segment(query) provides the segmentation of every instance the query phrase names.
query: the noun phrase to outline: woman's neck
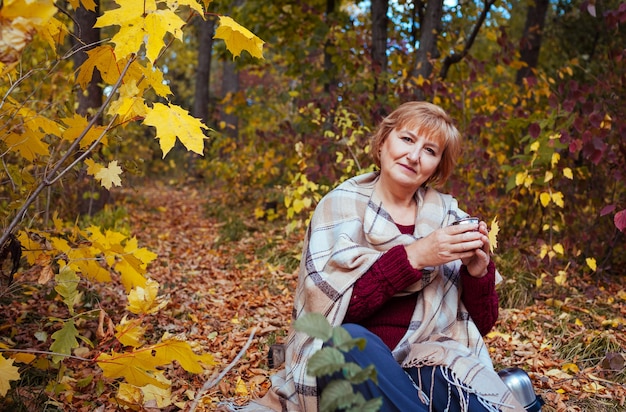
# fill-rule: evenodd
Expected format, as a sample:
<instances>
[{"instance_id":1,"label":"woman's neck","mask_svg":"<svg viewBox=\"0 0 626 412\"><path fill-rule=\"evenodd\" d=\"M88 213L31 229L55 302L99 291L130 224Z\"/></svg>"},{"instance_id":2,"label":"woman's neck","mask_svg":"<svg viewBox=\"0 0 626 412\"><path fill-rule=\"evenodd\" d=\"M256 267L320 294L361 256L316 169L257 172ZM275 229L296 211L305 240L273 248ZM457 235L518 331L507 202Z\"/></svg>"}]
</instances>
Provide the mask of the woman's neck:
<instances>
[{"instance_id":1,"label":"woman's neck","mask_svg":"<svg viewBox=\"0 0 626 412\"><path fill-rule=\"evenodd\" d=\"M384 208L392 217L395 223L405 226L409 226L414 224L417 211L417 207L414 195L414 193L403 192L401 193L394 192L389 190L379 181L376 186L377 195L381 200Z\"/></svg>"}]
</instances>

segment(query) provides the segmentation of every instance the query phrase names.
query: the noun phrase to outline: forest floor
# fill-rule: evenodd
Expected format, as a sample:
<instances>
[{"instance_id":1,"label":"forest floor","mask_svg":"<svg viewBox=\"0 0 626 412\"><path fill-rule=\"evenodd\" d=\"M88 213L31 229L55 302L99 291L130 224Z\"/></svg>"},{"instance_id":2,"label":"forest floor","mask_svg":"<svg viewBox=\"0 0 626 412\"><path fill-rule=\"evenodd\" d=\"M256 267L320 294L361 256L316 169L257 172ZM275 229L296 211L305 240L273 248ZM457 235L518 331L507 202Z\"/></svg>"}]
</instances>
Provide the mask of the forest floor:
<instances>
[{"instance_id":1,"label":"forest floor","mask_svg":"<svg viewBox=\"0 0 626 412\"><path fill-rule=\"evenodd\" d=\"M225 399L245 400L263 395L269 387L269 377L273 371L267 367L268 345L281 342L288 329L297 274L295 263L299 257L301 233L285 236L282 226L255 219L251 209L246 215L246 208L235 210L220 205L220 197L191 186L185 187L157 186L127 191L124 202L132 223L132 229L142 244L159 254L158 261L152 264L149 274L161 283L171 302L169 309L177 321L169 327L178 332L184 332L215 355L222 369L236 357L254 329L255 336L245 355L204 398L207 407ZM522 308L502 308L498 324L487 340L496 368L520 366L531 376L537 392L546 401L543 411L626 411L626 392L624 362L626 351L626 295L624 284L580 278L565 290L537 293L529 304ZM180 389L201 387L201 378L182 385Z\"/></svg>"},{"instance_id":2,"label":"forest floor","mask_svg":"<svg viewBox=\"0 0 626 412\"><path fill-rule=\"evenodd\" d=\"M211 411L223 400L242 403L265 394L270 386L269 376L276 371L268 367L268 351L271 344L283 342L289 325L303 234L302 230L286 234L284 220L270 222L255 217L254 206L232 205L229 192L212 192L198 184L166 184L153 183L127 187L115 192L115 207L124 210L121 215L111 212L138 240L140 245L157 254L158 258L148 266L148 276L161 284L160 292L169 303L150 319L146 341L157 341L165 332L183 336L200 351L212 353L217 363L214 370L195 375L178 368L167 369L168 377L173 384L167 411L187 410L207 382L216 382L204 393L197 411ZM500 320L486 340L497 369L518 366L529 372L537 393L547 402L542 411L577 411L614 412L626 410L626 373L624 366L626 351L626 295L624 277L607 281L582 276L570 279L567 286L556 287L546 278L541 289L523 282L512 273L502 273L508 280L502 287ZM54 399L60 410L93 411L88 405L115 405L116 385L102 387L87 386L70 397L61 394ZM36 323L50 315L44 312L48 306L36 303L47 297L44 291L31 294L31 302L11 302L4 314L9 322L33 322L32 329L42 327ZM116 324L121 320L126 303L117 286L104 285L99 293L102 305ZM37 381L22 383L15 391L25 406L31 398ZM87 377L101 374L97 366L80 364L67 366ZM46 349L29 334L19 337L27 347ZM50 402L49 392L44 393L42 385L39 390L40 402ZM251 344L236 363L232 364L253 334ZM220 380L215 378L220 372L226 373ZM21 410L43 410L27 407Z\"/></svg>"}]
</instances>

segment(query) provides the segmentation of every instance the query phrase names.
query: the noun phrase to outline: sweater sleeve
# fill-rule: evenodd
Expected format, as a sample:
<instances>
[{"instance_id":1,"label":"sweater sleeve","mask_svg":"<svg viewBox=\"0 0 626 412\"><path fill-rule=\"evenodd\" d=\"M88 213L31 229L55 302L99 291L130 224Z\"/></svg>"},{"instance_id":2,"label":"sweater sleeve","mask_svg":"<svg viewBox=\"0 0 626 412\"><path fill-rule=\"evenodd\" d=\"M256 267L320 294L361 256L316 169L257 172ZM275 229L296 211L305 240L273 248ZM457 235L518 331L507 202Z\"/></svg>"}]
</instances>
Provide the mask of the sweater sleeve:
<instances>
[{"instance_id":1,"label":"sweater sleeve","mask_svg":"<svg viewBox=\"0 0 626 412\"><path fill-rule=\"evenodd\" d=\"M398 292L406 288L421 279L422 272L412 267L408 260L405 246L400 245L392 248L385 253L355 282L348 310L343 322L358 322L376 312L381 306Z\"/></svg>"},{"instance_id":2,"label":"sweater sleeve","mask_svg":"<svg viewBox=\"0 0 626 412\"><path fill-rule=\"evenodd\" d=\"M495 285L495 264L490 262L487 269L487 274L481 278L477 278L470 275L465 265L462 265L460 271L462 286L462 290L461 299L480 332L484 337L493 327L497 321L499 310L498 306L499 300Z\"/></svg>"}]
</instances>

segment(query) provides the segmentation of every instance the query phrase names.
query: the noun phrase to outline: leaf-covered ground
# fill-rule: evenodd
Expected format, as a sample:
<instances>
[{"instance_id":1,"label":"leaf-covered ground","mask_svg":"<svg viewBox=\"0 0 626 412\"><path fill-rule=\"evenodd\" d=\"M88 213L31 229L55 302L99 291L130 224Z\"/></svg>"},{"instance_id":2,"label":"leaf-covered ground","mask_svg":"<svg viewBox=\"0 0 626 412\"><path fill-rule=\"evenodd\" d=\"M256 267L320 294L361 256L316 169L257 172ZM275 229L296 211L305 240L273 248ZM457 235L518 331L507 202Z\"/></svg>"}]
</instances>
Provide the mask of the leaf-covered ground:
<instances>
[{"instance_id":1,"label":"leaf-covered ground","mask_svg":"<svg viewBox=\"0 0 626 412\"><path fill-rule=\"evenodd\" d=\"M245 206L238 210L223 210L219 197L197 188L160 186L151 188L143 187L127 193L126 204L133 223L133 230L144 244L160 255L149 274L162 283L171 300L168 310L175 321L163 327L179 333L183 332L215 354L222 369L233 360L255 327L255 339L245 355L220 383L208 392L206 404L228 398L245 399L262 395L269 387L267 353L270 344L283 341L290 317L291 301L296 279L295 261L299 252L300 233L284 239L280 226L257 220ZM623 355L626 351L626 295L623 284L614 279L603 283L595 279L572 279L568 286L534 293L532 303L521 309L502 308L497 328L487 338L496 367L520 366L529 373L538 392L545 401L544 411L613 411L626 410L626 391ZM198 389L207 377L198 377L184 384L190 389Z\"/></svg>"},{"instance_id":2,"label":"leaf-covered ground","mask_svg":"<svg viewBox=\"0 0 626 412\"><path fill-rule=\"evenodd\" d=\"M283 222L270 222L256 218L252 205L232 205L226 192L213 192L196 185L151 184L127 188L115 195L115 206L126 210L121 214L112 212L111 217L124 221L141 245L158 254L158 258L149 265L148 275L161 284L161 292L168 300L168 305L150 318L147 340L156 340L166 332L183 336L201 351L213 353L217 362L215 370L199 375L190 374L179 368L169 368L167 375L173 382L171 403L166 410L188 409L205 382L217 381L206 393L197 410L213 410L222 399L240 402L263 395L267 391L272 370L268 368L267 356L269 345L283 342L290 317L303 232L285 235ZM544 279L544 286L536 291L533 278L526 284L508 282L502 286L501 294L503 305L499 323L487 339L496 368L519 366L529 372L537 391L546 402L543 411L626 411L626 373L623 366L626 349L626 295L623 280L615 277L603 280L581 276L558 288L550 278ZM101 374L96 364L70 359L65 362L74 375L62 378L56 388L43 389L51 377L37 376L37 367L24 374L30 381L22 381L17 391L23 404L41 405L46 399L61 410L104 411L115 407L115 384L102 385L90 378ZM32 333L15 336L14 340L23 346L46 351L45 345L32 338L49 314L51 304L44 304L47 292L33 290L30 300L7 305L4 316L14 324L32 322ZM120 321L126 302L121 286L104 286L95 294L114 324ZM83 325L81 332L93 338L103 321L95 319ZM228 365L236 358L254 331L254 339L242 358L229 370ZM97 355L97 347L80 355L88 358ZM215 375L228 369L226 375L218 381ZM58 395L50 397L50 389L55 389Z\"/></svg>"}]
</instances>

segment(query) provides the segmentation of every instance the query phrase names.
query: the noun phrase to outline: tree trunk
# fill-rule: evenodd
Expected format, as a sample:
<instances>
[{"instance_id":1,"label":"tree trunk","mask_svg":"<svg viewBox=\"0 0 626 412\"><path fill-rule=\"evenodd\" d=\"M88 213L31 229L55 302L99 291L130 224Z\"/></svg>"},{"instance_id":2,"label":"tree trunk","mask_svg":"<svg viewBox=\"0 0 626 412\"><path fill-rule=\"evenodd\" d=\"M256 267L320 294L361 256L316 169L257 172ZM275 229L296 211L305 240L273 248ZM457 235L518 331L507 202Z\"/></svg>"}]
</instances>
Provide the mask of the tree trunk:
<instances>
[{"instance_id":1,"label":"tree trunk","mask_svg":"<svg viewBox=\"0 0 626 412\"><path fill-rule=\"evenodd\" d=\"M516 78L516 84L521 85L524 78L531 76L538 63L543 31L547 12L549 4L549 0L536 0L529 2L524 30L520 43L520 60L527 64L518 70Z\"/></svg>"},{"instance_id":2,"label":"tree trunk","mask_svg":"<svg viewBox=\"0 0 626 412\"><path fill-rule=\"evenodd\" d=\"M213 42L213 38L215 27L215 20L209 16L207 20L199 19L198 28L198 62L196 74L196 80L194 100L194 105L192 111L192 115L202 120L205 125L209 126L210 79Z\"/></svg>"},{"instance_id":3,"label":"tree trunk","mask_svg":"<svg viewBox=\"0 0 626 412\"><path fill-rule=\"evenodd\" d=\"M100 40L100 29L93 27L98 16L99 8L99 0L95 0L95 11L89 11L81 6L76 9L75 16L75 25L74 30L75 36L74 47L81 50L73 55L74 67L78 67L85 62L88 56L86 52L94 48ZM77 97L78 105L77 112L82 115L88 115L90 109L94 109L99 108L102 104L103 91L100 85L102 80L99 70L95 69L90 83L85 91L79 91Z\"/></svg>"},{"instance_id":4,"label":"tree trunk","mask_svg":"<svg viewBox=\"0 0 626 412\"><path fill-rule=\"evenodd\" d=\"M437 45L437 41L443 10L443 0L427 0L426 9L423 20L420 23L420 33L419 47L416 52L416 61L415 66L412 72L412 78L417 80L420 76L426 80L432 75L433 66L430 60L438 56ZM424 100L425 97L420 89L416 89L415 96L416 100Z\"/></svg>"},{"instance_id":5,"label":"tree trunk","mask_svg":"<svg viewBox=\"0 0 626 412\"><path fill-rule=\"evenodd\" d=\"M332 61L332 55L331 50L334 46L333 42L329 39L324 43L324 72L326 73L327 77L324 84L324 89L327 94L331 89L336 83L336 78L335 74L336 70L334 63ZM334 24L334 19L335 9L338 5L339 0L327 0L326 5L326 20L329 32L331 31Z\"/></svg>"},{"instance_id":6,"label":"tree trunk","mask_svg":"<svg viewBox=\"0 0 626 412\"><path fill-rule=\"evenodd\" d=\"M95 0L95 11L87 10L81 6L77 8L75 14L74 38L73 47L81 50L73 55L74 67L77 68L85 62L88 57L86 52L97 46L100 40L100 29L93 27L99 14L99 0ZM102 210L111 197L109 191L87 176L85 171L81 170L74 185L71 189L71 193L64 194L64 196L76 196L76 203L80 214L92 215ZM84 116L91 117L90 112L101 107L103 103L103 90L101 86L102 79L99 70L95 68L90 82L85 90L77 90L77 113ZM101 125L101 118L96 122Z\"/></svg>"},{"instance_id":7,"label":"tree trunk","mask_svg":"<svg viewBox=\"0 0 626 412\"><path fill-rule=\"evenodd\" d=\"M239 92L239 73L234 60L227 58L223 61L222 86L221 94L223 99L230 94L231 102L226 102L226 106L233 104L237 93ZM226 134L234 137L238 136L238 117L234 111L226 112L222 111L220 117L221 120L225 122L226 126Z\"/></svg>"},{"instance_id":8,"label":"tree trunk","mask_svg":"<svg viewBox=\"0 0 626 412\"><path fill-rule=\"evenodd\" d=\"M389 0L372 0L371 5L372 31L372 49L371 53L372 61L372 68L375 78L375 83L374 94L386 95L386 84L379 84L379 79L381 79L381 74L387 73L387 45L388 19L387 15L389 3Z\"/></svg>"}]
</instances>

